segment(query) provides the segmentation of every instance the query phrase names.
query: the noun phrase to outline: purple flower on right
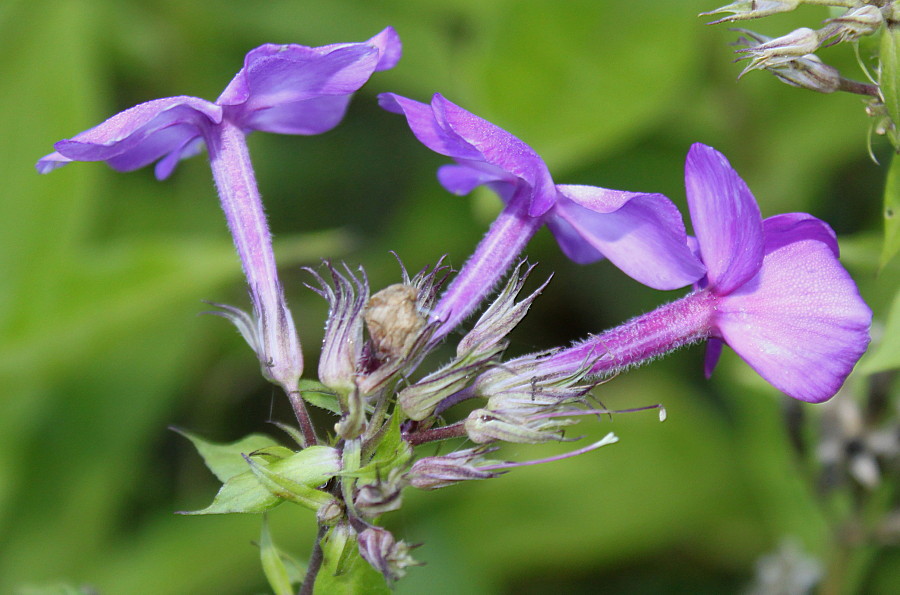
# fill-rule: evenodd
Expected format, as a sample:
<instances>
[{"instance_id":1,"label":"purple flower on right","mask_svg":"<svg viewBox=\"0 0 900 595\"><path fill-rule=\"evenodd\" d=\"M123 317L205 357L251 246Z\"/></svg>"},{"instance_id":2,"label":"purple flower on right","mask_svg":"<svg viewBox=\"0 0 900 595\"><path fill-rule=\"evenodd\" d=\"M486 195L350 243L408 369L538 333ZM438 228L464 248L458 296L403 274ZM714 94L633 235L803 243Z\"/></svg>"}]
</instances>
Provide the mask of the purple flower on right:
<instances>
[{"instance_id":1,"label":"purple flower on right","mask_svg":"<svg viewBox=\"0 0 900 595\"><path fill-rule=\"evenodd\" d=\"M564 350L543 357L527 356L506 364L510 368L519 360L529 375L537 376L586 370L589 376L607 375L697 341L708 340L706 371L710 375L725 343L771 384L791 397L809 402L822 402L835 395L870 342L871 312L848 273L838 261L838 247L834 232L825 222L805 213L782 214L763 220L753 194L722 154L709 146L694 144L686 160L686 195L696 237L691 246L708 271L693 293Z\"/></svg>"},{"instance_id":2,"label":"purple flower on right","mask_svg":"<svg viewBox=\"0 0 900 595\"><path fill-rule=\"evenodd\" d=\"M808 402L822 402L835 394L868 346L872 314L846 270L838 261L839 251L834 232L825 222L805 213L782 214L763 220L753 194L722 154L710 147L696 143L688 154L685 173L688 204L701 258L707 266L706 291L717 297L711 319L713 334L707 348L706 371L709 376L719 357L723 341L738 353L753 369L782 392Z\"/></svg>"}]
</instances>

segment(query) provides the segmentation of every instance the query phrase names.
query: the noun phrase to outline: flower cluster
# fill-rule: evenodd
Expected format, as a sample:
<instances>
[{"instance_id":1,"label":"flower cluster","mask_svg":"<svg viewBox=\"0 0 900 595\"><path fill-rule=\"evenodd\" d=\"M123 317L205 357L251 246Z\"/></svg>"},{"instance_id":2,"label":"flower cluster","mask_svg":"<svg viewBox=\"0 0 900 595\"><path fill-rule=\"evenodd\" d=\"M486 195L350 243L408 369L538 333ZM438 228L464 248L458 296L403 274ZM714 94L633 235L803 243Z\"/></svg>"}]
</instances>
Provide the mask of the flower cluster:
<instances>
[{"instance_id":1,"label":"flower cluster","mask_svg":"<svg viewBox=\"0 0 900 595\"><path fill-rule=\"evenodd\" d=\"M206 146L222 203L249 286L253 313L222 305L217 313L233 321L259 358L264 377L283 387L296 411L299 427L281 426L296 440L296 450L258 433L228 445L211 444L186 433L223 485L211 505L195 514L263 512L287 500L314 511L320 528L304 588L310 592L324 558L338 575L353 556L361 557L389 581L399 580L415 561L407 544L376 523L381 516L401 507L403 489L434 490L467 481L495 478L513 467L580 455L616 441L614 434L558 457L518 463L489 458L500 442L529 444L570 440L565 431L581 417L608 412L594 404L591 391L607 377L694 342L707 341L707 374L726 343L771 384L794 399L820 403L836 393L867 346L871 313L838 260L836 237L827 224L807 214L793 213L762 219L755 198L722 154L698 143L688 153L684 180L695 237L688 236L680 211L664 195L556 183L538 153L516 137L436 94L429 105L388 92L379 96L382 107L405 117L414 135L428 148L454 160L438 171L439 182L456 195L485 184L499 195L505 208L455 277L441 261L373 294L364 271L325 262L324 273L310 269L313 290L328 302L329 309L316 380L301 380L303 365L299 340L277 276L271 241L244 138L252 130L292 134L317 134L333 128L342 118L350 97L374 72L395 66L401 52L398 36L390 27L366 42L319 47L265 45L248 53L244 66L215 103L185 96L160 99L136 106L73 138L56 143L56 151L37 162L42 173L72 161L103 161L122 172L156 162L157 177L167 178L179 160ZM575 344L506 360L509 333L523 319L546 283L520 299L532 267L520 260L529 239L546 224L567 256L582 265L605 259L634 279L654 289L693 288L687 296ZM797 68L798 59L814 64L808 55L822 42L815 32L758 46L752 58L759 67ZM506 275L506 283L461 338L451 360L431 371L418 370L437 346L478 309ZM306 412L307 403L335 414L333 426L316 430ZM444 455L415 447L454 438L473 443ZM798 2L752 3L742 14L775 12ZM477 399L465 418L453 422L444 417L455 404ZM850 36L848 22L842 22L829 38Z\"/></svg>"},{"instance_id":2,"label":"flower cluster","mask_svg":"<svg viewBox=\"0 0 900 595\"><path fill-rule=\"evenodd\" d=\"M735 29L743 34L736 44L744 47L736 51L739 60L748 59L749 63L740 74L739 78L753 70L767 70L788 85L824 93L843 91L863 95L868 98L866 112L873 120L872 131L887 136L896 149L900 146L895 119L898 98L892 81L896 80L897 18L895 3L878 0L739 0L700 16L727 15L708 24L715 24L755 19L793 10L802 4L834 7L833 10L844 9L842 13L825 20L819 28L801 27L787 34L773 38L745 29ZM881 33L883 37L877 79L865 73L871 84L845 78L838 69L823 62L815 53L821 48L845 42L855 44L862 38Z\"/></svg>"}]
</instances>

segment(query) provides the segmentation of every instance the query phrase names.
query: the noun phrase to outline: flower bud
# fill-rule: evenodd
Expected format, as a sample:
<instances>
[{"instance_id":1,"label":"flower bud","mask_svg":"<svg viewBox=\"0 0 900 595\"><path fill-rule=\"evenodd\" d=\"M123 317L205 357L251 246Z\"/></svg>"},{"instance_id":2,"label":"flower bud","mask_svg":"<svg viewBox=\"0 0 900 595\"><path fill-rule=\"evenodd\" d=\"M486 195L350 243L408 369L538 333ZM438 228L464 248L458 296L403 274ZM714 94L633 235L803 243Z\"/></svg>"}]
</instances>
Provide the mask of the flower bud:
<instances>
[{"instance_id":1,"label":"flower bud","mask_svg":"<svg viewBox=\"0 0 900 595\"><path fill-rule=\"evenodd\" d=\"M358 536L360 554L371 566L383 574L387 581L392 582L401 578L406 574L406 567L420 564L410 556L411 547L401 541L397 542L391 533L384 529L375 526L364 529Z\"/></svg>"},{"instance_id":2,"label":"flower bud","mask_svg":"<svg viewBox=\"0 0 900 595\"><path fill-rule=\"evenodd\" d=\"M573 419L523 415L521 416L502 411L495 411L487 409L476 409L469 414L465 421L465 428L469 439L476 443L481 444L497 441L534 444L552 441L564 441L563 427L576 423Z\"/></svg>"},{"instance_id":3,"label":"flower bud","mask_svg":"<svg viewBox=\"0 0 900 595\"><path fill-rule=\"evenodd\" d=\"M331 274L332 284L327 283L318 273L311 269L307 269L318 281L319 287L307 286L328 301L329 309L318 370L319 380L331 389L344 393L350 393L355 387L355 380L363 345L363 325L362 312L369 295L369 290L364 271L360 269L358 278L345 265L346 275L340 273L327 261L325 265Z\"/></svg>"},{"instance_id":4,"label":"flower bud","mask_svg":"<svg viewBox=\"0 0 900 595\"><path fill-rule=\"evenodd\" d=\"M824 63L815 54L809 54L781 66L768 68L778 79L792 86L803 88L823 93L831 93L839 89L841 78L839 71L835 68Z\"/></svg>"},{"instance_id":5,"label":"flower bud","mask_svg":"<svg viewBox=\"0 0 900 595\"><path fill-rule=\"evenodd\" d=\"M344 506L340 501L333 499L321 506L316 512L317 520L319 525L329 526L334 524L344 516Z\"/></svg>"},{"instance_id":6,"label":"flower bud","mask_svg":"<svg viewBox=\"0 0 900 595\"><path fill-rule=\"evenodd\" d=\"M855 41L864 36L872 35L877 32L885 21L881 9L871 4L867 4L850 10L838 17L826 20L827 27L822 31L827 35L823 40L838 37L833 43L837 43L849 41Z\"/></svg>"},{"instance_id":7,"label":"flower bud","mask_svg":"<svg viewBox=\"0 0 900 595\"><path fill-rule=\"evenodd\" d=\"M449 486L462 481L493 478L499 476L499 472L486 471L478 467L478 463L490 463L482 457L487 451L483 448L472 448L451 453L447 455L422 458L416 461L406 476L407 481L414 487L424 490L433 490Z\"/></svg>"},{"instance_id":8,"label":"flower bud","mask_svg":"<svg viewBox=\"0 0 900 595\"><path fill-rule=\"evenodd\" d=\"M725 13L731 13L733 14L709 23L710 24L716 24L763 17L778 13L792 11L799 6L801 0L738 0L728 5L709 12L701 13L700 16L710 16Z\"/></svg>"},{"instance_id":9,"label":"flower bud","mask_svg":"<svg viewBox=\"0 0 900 595\"><path fill-rule=\"evenodd\" d=\"M357 511L369 518L377 517L384 513L399 509L402 503L401 492L406 483L400 470L394 467L389 473L386 479L379 479L375 482L359 486L354 497L354 505Z\"/></svg>"},{"instance_id":10,"label":"flower bud","mask_svg":"<svg viewBox=\"0 0 900 595\"><path fill-rule=\"evenodd\" d=\"M821 41L817 32L808 28L800 28L786 35L770 40L755 46L737 50L737 53L745 54L744 58L751 58L751 63L747 67L744 72L755 69L762 69L782 65L795 59L814 52L821 46Z\"/></svg>"}]
</instances>

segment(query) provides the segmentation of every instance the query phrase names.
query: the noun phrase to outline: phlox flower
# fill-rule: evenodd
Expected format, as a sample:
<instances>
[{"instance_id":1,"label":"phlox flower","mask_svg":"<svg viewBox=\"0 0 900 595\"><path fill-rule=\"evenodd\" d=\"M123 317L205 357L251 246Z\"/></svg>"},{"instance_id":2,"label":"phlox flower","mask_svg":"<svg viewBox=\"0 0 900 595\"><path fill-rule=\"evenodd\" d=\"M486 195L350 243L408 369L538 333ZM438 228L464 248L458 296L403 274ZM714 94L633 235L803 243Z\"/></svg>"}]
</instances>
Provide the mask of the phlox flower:
<instances>
[{"instance_id":1,"label":"phlox flower","mask_svg":"<svg viewBox=\"0 0 900 595\"><path fill-rule=\"evenodd\" d=\"M248 283L254 315L226 306L219 313L233 321L257 354L264 375L293 395L304 366L299 341L278 277L271 239L244 136L255 130L285 134L313 135L328 131L341 121L353 92L360 88L374 72L394 67L402 50L396 32L390 27L365 42L333 44L320 47L266 44L247 53L244 65L215 102L183 95L149 101L125 110L93 128L55 144L56 151L38 160L37 169L43 174L73 161L104 161L117 171L130 171L156 162L155 173L160 180L169 176L182 158L197 154L205 144L220 199Z\"/></svg>"}]
</instances>

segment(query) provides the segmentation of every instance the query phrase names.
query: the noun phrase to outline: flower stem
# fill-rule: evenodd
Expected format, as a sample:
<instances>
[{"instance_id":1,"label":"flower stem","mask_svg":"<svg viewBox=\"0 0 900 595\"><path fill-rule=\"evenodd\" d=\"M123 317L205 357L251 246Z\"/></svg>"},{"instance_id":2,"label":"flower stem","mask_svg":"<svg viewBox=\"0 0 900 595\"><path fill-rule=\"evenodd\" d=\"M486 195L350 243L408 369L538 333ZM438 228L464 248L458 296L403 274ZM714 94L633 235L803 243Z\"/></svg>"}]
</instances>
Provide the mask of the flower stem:
<instances>
[{"instance_id":1,"label":"flower stem","mask_svg":"<svg viewBox=\"0 0 900 595\"><path fill-rule=\"evenodd\" d=\"M425 443L467 436L464 422L458 422L451 425L417 431L404 436L404 439L412 446L416 446Z\"/></svg>"},{"instance_id":2,"label":"flower stem","mask_svg":"<svg viewBox=\"0 0 900 595\"><path fill-rule=\"evenodd\" d=\"M318 444L318 439L307 410L303 399L299 391L288 392L288 396L296 417L298 421L299 427L304 439L304 448Z\"/></svg>"},{"instance_id":3,"label":"flower stem","mask_svg":"<svg viewBox=\"0 0 900 595\"><path fill-rule=\"evenodd\" d=\"M264 377L282 386L289 395L296 390L302 371L302 355L292 316L286 304L278 275L270 234L246 144L244 132L237 126L226 119L220 125L208 127L205 137L209 151L210 163L223 210L245 274L254 308L254 319L257 324L255 349L260 360Z\"/></svg>"},{"instance_id":4,"label":"flower stem","mask_svg":"<svg viewBox=\"0 0 900 595\"><path fill-rule=\"evenodd\" d=\"M297 595L312 595L314 591L314 587L317 575L322 565L324 558L321 542L328 528L320 524L317 534L312 552L311 552L305 577Z\"/></svg>"},{"instance_id":5,"label":"flower stem","mask_svg":"<svg viewBox=\"0 0 900 595\"><path fill-rule=\"evenodd\" d=\"M648 313L636 317L621 325L550 356L540 364L540 374L574 373L587 367L587 376L603 376L616 373L631 366L639 365L682 346L708 338L712 335L711 318L715 310L716 297L708 291L697 291Z\"/></svg>"},{"instance_id":6,"label":"flower stem","mask_svg":"<svg viewBox=\"0 0 900 595\"><path fill-rule=\"evenodd\" d=\"M528 242L543 224L543 218L528 216L523 201L514 198L502 211L467 262L442 296L431 314L431 320L441 322L431 339L432 343L436 343L451 331L477 307L519 255Z\"/></svg>"}]
</instances>

